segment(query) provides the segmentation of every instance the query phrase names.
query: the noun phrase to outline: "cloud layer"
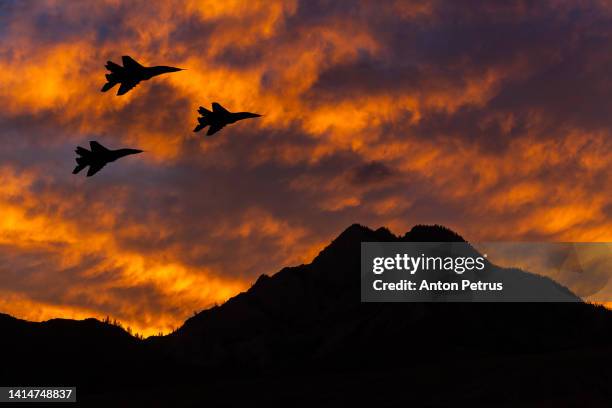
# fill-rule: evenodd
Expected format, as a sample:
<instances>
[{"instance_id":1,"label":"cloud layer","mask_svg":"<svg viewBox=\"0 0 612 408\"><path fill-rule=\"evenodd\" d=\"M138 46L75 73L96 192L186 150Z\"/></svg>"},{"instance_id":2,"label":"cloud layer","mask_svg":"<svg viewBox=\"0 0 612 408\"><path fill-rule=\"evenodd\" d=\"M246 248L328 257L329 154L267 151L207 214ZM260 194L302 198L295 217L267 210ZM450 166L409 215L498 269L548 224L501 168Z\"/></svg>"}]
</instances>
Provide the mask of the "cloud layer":
<instances>
[{"instance_id":1,"label":"cloud layer","mask_svg":"<svg viewBox=\"0 0 612 408\"><path fill-rule=\"evenodd\" d=\"M612 117L608 100L612 90L612 54L608 51L612 29L612 7L605 1L370 2L286 1L107 1L49 2L3 2L0 6L0 246L0 310L29 319L111 315L147 335L178 326L190 314L245 289L258 274L273 272L285 265L307 262L332 238L352 222L387 227L400 234L416 223L442 223L472 240L612 241ZM145 82L123 97L98 92L104 81L104 63L129 53L145 65L171 65L188 69ZM93 179L71 176L74 146L97 140L110 147L136 147L148 152L108 166ZM262 112L262 118L240 122L209 138L193 135L198 106L215 101L233 110Z\"/></svg>"}]
</instances>

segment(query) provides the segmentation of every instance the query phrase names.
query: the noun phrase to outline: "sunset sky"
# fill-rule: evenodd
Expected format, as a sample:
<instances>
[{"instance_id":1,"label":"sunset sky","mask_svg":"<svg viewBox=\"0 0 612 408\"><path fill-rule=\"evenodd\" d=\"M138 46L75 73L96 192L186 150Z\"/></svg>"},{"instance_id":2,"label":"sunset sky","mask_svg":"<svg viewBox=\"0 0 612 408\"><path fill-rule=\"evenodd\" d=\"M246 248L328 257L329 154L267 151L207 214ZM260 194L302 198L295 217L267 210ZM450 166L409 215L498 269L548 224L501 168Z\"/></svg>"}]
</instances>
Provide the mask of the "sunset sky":
<instances>
[{"instance_id":1,"label":"sunset sky","mask_svg":"<svg viewBox=\"0 0 612 408\"><path fill-rule=\"evenodd\" d=\"M111 316L147 335L171 330L195 312L244 290L262 273L272 274L284 266L309 262L329 241L354 222L402 234L418 223L444 224L470 240L612 241L612 2L606 1L354 1L42 1L0 1L0 312L31 320ZM127 54L145 65L169 65L188 69L145 81L124 96L101 92L107 59L119 62ZM133 147L147 152L112 163L92 178L72 175L76 145L87 146L92 139L112 148ZM211 138L193 132L199 107L216 101L233 111L250 111L265 115L229 126Z\"/></svg>"}]
</instances>

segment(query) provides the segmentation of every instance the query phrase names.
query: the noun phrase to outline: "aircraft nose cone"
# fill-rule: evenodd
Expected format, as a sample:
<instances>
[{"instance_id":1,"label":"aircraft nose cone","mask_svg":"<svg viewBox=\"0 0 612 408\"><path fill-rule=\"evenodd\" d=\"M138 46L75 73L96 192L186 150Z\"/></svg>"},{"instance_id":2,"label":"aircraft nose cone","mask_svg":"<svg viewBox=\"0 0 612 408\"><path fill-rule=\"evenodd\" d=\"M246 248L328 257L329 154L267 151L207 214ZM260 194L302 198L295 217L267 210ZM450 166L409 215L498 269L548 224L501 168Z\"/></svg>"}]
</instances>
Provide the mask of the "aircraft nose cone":
<instances>
[{"instance_id":1,"label":"aircraft nose cone","mask_svg":"<svg viewBox=\"0 0 612 408\"><path fill-rule=\"evenodd\" d=\"M145 152L143 150L135 149L127 149L127 153L130 154L137 154Z\"/></svg>"},{"instance_id":2,"label":"aircraft nose cone","mask_svg":"<svg viewBox=\"0 0 612 408\"><path fill-rule=\"evenodd\" d=\"M181 71L186 69L168 66L158 66L156 67L155 67L159 73L165 73L176 72Z\"/></svg>"}]
</instances>

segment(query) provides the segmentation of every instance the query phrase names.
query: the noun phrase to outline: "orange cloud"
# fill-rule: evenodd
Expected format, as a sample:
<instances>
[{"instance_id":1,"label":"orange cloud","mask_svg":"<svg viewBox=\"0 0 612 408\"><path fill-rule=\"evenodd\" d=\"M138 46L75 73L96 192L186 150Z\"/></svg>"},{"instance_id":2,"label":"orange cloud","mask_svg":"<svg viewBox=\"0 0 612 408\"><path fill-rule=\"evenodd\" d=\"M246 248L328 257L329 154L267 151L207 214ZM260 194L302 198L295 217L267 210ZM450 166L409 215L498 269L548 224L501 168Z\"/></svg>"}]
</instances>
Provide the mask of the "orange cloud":
<instances>
[{"instance_id":1,"label":"orange cloud","mask_svg":"<svg viewBox=\"0 0 612 408\"><path fill-rule=\"evenodd\" d=\"M564 3L491 5L467 14L456 8L450 17L436 1L320 4L313 2L285 1L201 1L127 2L111 0L81 2L68 6L55 2L38 2L28 8L8 8L0 46L0 131L6 141L0 149L0 257L6 261L0 272L1 310L29 319L111 315L145 334L171 330L194 311L244 290L258 273L271 273L286 265L307 262L335 235L352 222L391 227L397 234L417 223L444 223L471 240L523 240L612 241L610 164L612 160L607 102L609 55L592 49L587 39L609 37L606 27L590 24L591 12L577 17L581 24L569 30L566 23L574 7ZM106 59L116 60L129 53L146 65L168 64L188 70L146 81L123 97L100 92ZM140 159L114 164L93 179L70 177L73 146L97 139L112 147L135 146L147 151ZM212 138L192 134L199 106L209 106L215 100L232 110L261 112L264 117L231 125ZM603 19L610 17L606 4L595 3ZM531 26L529 39L520 34Z\"/></svg>"}]
</instances>

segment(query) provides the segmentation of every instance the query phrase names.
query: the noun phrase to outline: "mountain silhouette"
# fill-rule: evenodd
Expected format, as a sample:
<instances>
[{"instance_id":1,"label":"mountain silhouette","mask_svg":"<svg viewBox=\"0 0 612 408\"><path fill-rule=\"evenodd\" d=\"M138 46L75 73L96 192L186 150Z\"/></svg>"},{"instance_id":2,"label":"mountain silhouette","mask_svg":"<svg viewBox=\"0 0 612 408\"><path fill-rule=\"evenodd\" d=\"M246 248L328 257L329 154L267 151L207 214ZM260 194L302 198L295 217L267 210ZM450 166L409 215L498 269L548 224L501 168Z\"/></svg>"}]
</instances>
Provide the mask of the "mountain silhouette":
<instances>
[{"instance_id":1,"label":"mountain silhouette","mask_svg":"<svg viewBox=\"0 0 612 408\"><path fill-rule=\"evenodd\" d=\"M311 264L284 269L271 277L262 274L248 291L233 298L221 306L206 310L189 319L174 333L161 340L170 344L179 359L183 350L190 350L187 359L206 365L225 364L224 356L260 368L275 364L283 365L301 356L305 364L347 364L359 350L368 347L374 337L382 344L410 344L411 332L416 331L425 334L419 347L428 347L446 337L455 329L462 337L444 348L448 353L457 348L474 348L479 351L491 348L529 351L561 349L571 345L595 341L586 335L600 335L588 317L595 308L591 305L541 304L519 303L511 306L497 303L486 304L460 303L450 306L438 303L360 303L360 242L423 242L428 241L461 242L464 238L443 227L417 226L402 237L396 237L384 228L373 231L357 224L346 230L317 256ZM562 287L551 280L516 270L503 270L504 274L517 275L556 290ZM368 357L361 357L359 363L364 364ZM487 322L488 330L483 330L482 322ZM398 322L397 326L386 326L393 321ZM482 343L485 337L492 341ZM375 357L370 363L377 364Z\"/></svg>"},{"instance_id":2,"label":"mountain silhouette","mask_svg":"<svg viewBox=\"0 0 612 408\"><path fill-rule=\"evenodd\" d=\"M83 321L55 320L38 324L0 315L0 347L12 351L1 372L3 384L13 377L26 382L76 384L84 398L105 407L120 400L178 406L194 404L220 406L289 404L293 406L345 406L349 404L384 406L450 406L527 406L606 406L610 400L608 364L612 363L612 313L603 307L582 303L366 303L360 301L360 242L461 242L464 238L442 226L417 226L399 238L384 228L374 230L355 224L340 234L309 264L284 268L272 276L261 275L250 289L219 305L194 315L172 334L139 341L116 327L91 319ZM549 279L538 277L536 283L557 290L562 287ZM527 272L500 268L501 272L531 279Z\"/></svg>"}]
</instances>

